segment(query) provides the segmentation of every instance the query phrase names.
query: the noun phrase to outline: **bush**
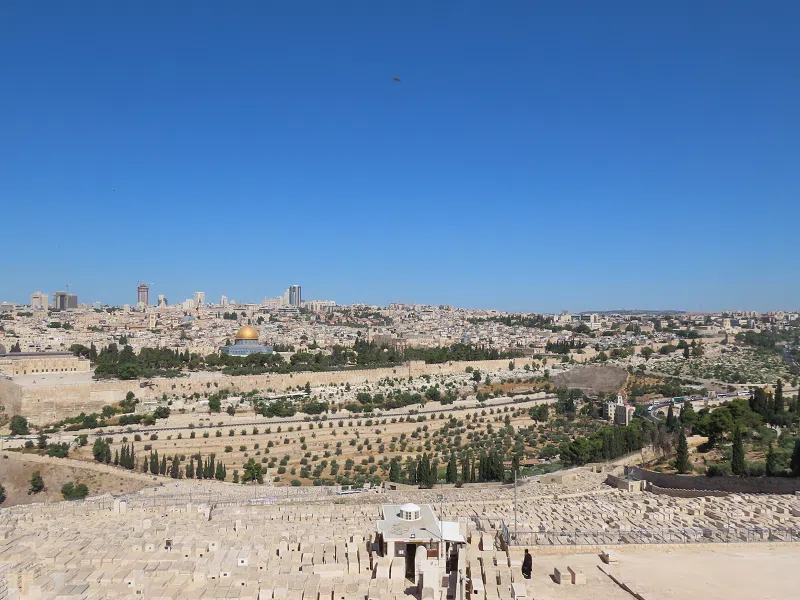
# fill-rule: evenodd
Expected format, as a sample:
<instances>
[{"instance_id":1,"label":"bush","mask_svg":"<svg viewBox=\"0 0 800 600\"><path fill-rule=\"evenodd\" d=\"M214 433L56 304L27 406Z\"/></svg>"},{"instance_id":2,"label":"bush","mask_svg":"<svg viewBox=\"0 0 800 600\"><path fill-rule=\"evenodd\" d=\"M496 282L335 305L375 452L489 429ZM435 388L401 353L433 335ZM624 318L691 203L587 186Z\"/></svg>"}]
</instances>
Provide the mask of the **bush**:
<instances>
[{"instance_id":1,"label":"bush","mask_svg":"<svg viewBox=\"0 0 800 600\"><path fill-rule=\"evenodd\" d=\"M61 488L61 492L65 500L73 500L84 499L88 494L88 489L86 485L82 483L76 485L72 482L68 482Z\"/></svg>"},{"instance_id":2,"label":"bush","mask_svg":"<svg viewBox=\"0 0 800 600\"><path fill-rule=\"evenodd\" d=\"M69 446L67 443L61 443L57 444L53 444L49 445L47 451L47 455L52 457L65 458L68 456Z\"/></svg>"},{"instance_id":3,"label":"bush","mask_svg":"<svg viewBox=\"0 0 800 600\"><path fill-rule=\"evenodd\" d=\"M11 431L11 435L29 435L30 433L27 420L24 416L16 415L12 417L9 427Z\"/></svg>"},{"instance_id":4,"label":"bush","mask_svg":"<svg viewBox=\"0 0 800 600\"><path fill-rule=\"evenodd\" d=\"M158 434L154 433L150 435L150 440L153 441L157 441L158 439Z\"/></svg>"},{"instance_id":5,"label":"bush","mask_svg":"<svg viewBox=\"0 0 800 600\"><path fill-rule=\"evenodd\" d=\"M141 439L142 439L140 434L135 434L134 437L134 441L141 441Z\"/></svg>"},{"instance_id":6,"label":"bush","mask_svg":"<svg viewBox=\"0 0 800 600\"><path fill-rule=\"evenodd\" d=\"M301 482L297 479L294 479L291 481L291 485L296 487L301 486Z\"/></svg>"},{"instance_id":7,"label":"bush","mask_svg":"<svg viewBox=\"0 0 800 600\"><path fill-rule=\"evenodd\" d=\"M224 452L229 453L233 451L233 450L232 446L225 446Z\"/></svg>"},{"instance_id":8,"label":"bush","mask_svg":"<svg viewBox=\"0 0 800 600\"><path fill-rule=\"evenodd\" d=\"M732 476L731 462L722 462L724 463L713 464L707 467L706 475L709 477L720 476Z\"/></svg>"},{"instance_id":9,"label":"bush","mask_svg":"<svg viewBox=\"0 0 800 600\"><path fill-rule=\"evenodd\" d=\"M760 477L765 476L766 472L766 463L762 461L757 462L750 462L746 464L746 468L745 472L746 476L756 477Z\"/></svg>"}]
</instances>

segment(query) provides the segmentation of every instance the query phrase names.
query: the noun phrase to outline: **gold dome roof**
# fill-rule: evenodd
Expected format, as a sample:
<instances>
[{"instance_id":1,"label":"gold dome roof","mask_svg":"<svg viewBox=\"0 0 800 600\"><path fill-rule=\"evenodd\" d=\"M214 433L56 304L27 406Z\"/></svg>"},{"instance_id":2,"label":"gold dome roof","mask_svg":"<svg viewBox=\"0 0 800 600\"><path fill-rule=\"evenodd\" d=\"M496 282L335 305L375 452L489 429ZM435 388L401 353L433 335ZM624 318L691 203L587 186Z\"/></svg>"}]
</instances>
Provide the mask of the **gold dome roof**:
<instances>
[{"instance_id":1,"label":"gold dome roof","mask_svg":"<svg viewBox=\"0 0 800 600\"><path fill-rule=\"evenodd\" d=\"M238 331L235 336L237 340L258 340L259 336L259 332L254 328L250 326L242 326Z\"/></svg>"}]
</instances>

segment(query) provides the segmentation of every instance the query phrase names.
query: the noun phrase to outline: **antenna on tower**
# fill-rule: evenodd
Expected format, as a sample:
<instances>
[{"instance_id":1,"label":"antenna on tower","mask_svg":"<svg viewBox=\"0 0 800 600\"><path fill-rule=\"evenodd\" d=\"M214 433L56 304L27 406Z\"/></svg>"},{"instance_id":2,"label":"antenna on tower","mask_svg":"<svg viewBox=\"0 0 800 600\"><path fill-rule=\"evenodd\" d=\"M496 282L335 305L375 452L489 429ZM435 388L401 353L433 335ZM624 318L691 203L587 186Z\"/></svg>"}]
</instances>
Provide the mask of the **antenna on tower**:
<instances>
[{"instance_id":1,"label":"antenna on tower","mask_svg":"<svg viewBox=\"0 0 800 600\"><path fill-rule=\"evenodd\" d=\"M66 285L65 283L66 292L69 293L69 289L72 284L68 283Z\"/></svg>"}]
</instances>

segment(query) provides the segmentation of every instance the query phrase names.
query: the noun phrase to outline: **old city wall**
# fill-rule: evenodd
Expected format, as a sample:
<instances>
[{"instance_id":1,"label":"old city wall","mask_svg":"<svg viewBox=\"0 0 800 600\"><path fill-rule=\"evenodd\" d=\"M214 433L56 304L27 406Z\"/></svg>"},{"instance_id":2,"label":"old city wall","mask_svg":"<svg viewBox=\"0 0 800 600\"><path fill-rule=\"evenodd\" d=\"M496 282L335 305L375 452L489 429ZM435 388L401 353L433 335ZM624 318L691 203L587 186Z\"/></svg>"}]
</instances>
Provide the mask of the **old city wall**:
<instances>
[{"instance_id":1,"label":"old city wall","mask_svg":"<svg viewBox=\"0 0 800 600\"><path fill-rule=\"evenodd\" d=\"M303 386L308 382L312 386L350 383L356 385L375 382L385 378L401 378L463 373L468 365L483 371L508 370L509 359L489 361L456 362L440 364L426 364L420 360L395 367L341 371L317 372L297 372L293 373L226 377L216 373L195 373L186 378L166 379L157 378L148 381L146 387L141 387L139 381L99 381L54 385L14 386L19 390L9 394L9 398L16 398L14 404L15 412L10 414L21 414L37 425L55 422L82 413L99 412L103 406L120 402L130 390L141 400L157 400L165 393L168 397L201 394L227 388L233 394L249 392L254 389L264 392L269 389L279 392ZM530 359L514 359L517 368L531 363ZM4 403L5 391L0 387L0 403Z\"/></svg>"},{"instance_id":2,"label":"old city wall","mask_svg":"<svg viewBox=\"0 0 800 600\"><path fill-rule=\"evenodd\" d=\"M22 390L20 386L9 379L0 376L0 413L4 413L9 416L21 413L22 401Z\"/></svg>"}]
</instances>

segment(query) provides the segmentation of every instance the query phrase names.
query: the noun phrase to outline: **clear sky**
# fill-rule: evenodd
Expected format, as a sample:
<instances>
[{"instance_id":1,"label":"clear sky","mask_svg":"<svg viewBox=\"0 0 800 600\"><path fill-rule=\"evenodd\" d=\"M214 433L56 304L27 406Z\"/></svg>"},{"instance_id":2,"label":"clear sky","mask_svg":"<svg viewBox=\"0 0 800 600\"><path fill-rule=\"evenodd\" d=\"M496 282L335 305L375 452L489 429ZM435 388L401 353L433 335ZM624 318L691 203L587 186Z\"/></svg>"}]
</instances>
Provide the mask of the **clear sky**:
<instances>
[{"instance_id":1,"label":"clear sky","mask_svg":"<svg viewBox=\"0 0 800 600\"><path fill-rule=\"evenodd\" d=\"M0 300L23 301L36 289L51 293L67 284L85 302L134 303L137 280L152 281L151 298L162 292L174 303L201 289L214 302L223 294L240 301L259 301L299 282L306 298L368 303L413 302L531 311L631 308L670 308L696 310L800 308L800 33L800 3L793 1L437 2L266 2L36 2L5 0L0 7Z\"/></svg>"}]
</instances>

